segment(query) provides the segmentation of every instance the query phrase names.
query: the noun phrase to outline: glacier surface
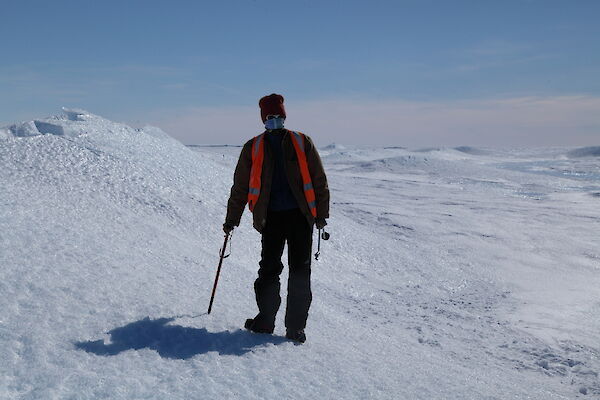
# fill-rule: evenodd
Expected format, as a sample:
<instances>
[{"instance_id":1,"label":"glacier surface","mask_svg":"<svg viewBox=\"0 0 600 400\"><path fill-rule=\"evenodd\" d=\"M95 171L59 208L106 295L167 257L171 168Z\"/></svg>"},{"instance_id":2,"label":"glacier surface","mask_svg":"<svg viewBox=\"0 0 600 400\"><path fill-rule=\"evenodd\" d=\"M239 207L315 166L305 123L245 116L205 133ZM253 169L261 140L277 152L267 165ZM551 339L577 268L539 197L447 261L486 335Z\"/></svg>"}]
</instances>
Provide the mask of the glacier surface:
<instances>
[{"instance_id":1,"label":"glacier surface","mask_svg":"<svg viewBox=\"0 0 600 400\"><path fill-rule=\"evenodd\" d=\"M241 398L254 399L341 398L346 399L564 399L600 396L600 252L597 245L600 222L600 159L596 148L507 149L437 148L413 151L400 147L359 147L332 145L320 149L332 192L331 240L322 244L321 258L313 263L314 300L307 330L308 342L299 347L283 339L282 314L274 335L254 335L239 328L255 311L252 287L260 251L260 236L252 229L248 211L233 236L231 254L225 261L212 314L205 315L223 237L221 227L239 148L228 146L184 146L157 128L134 129L81 110L65 110L63 115L11 125L0 130L0 399L133 399Z\"/></svg>"}]
</instances>

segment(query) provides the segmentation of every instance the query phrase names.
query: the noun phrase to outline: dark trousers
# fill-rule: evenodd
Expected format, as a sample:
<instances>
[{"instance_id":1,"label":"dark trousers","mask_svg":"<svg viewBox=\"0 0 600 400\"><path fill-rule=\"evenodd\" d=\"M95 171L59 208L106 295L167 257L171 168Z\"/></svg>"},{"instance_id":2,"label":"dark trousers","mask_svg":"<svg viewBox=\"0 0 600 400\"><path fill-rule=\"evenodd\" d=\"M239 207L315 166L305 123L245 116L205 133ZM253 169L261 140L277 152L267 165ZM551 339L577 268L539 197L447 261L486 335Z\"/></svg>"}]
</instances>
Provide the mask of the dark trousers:
<instances>
[{"instance_id":1,"label":"dark trousers","mask_svg":"<svg viewBox=\"0 0 600 400\"><path fill-rule=\"evenodd\" d=\"M288 330L299 330L305 328L312 297L310 281L311 269L312 234L313 228L299 209L284 211L268 211L266 226L262 233L262 248L260 266L254 286L259 313L257 318L261 325L272 327L281 302L280 291L280 275L283 269L281 259L286 241L288 245L288 255L289 271L285 325Z\"/></svg>"}]
</instances>

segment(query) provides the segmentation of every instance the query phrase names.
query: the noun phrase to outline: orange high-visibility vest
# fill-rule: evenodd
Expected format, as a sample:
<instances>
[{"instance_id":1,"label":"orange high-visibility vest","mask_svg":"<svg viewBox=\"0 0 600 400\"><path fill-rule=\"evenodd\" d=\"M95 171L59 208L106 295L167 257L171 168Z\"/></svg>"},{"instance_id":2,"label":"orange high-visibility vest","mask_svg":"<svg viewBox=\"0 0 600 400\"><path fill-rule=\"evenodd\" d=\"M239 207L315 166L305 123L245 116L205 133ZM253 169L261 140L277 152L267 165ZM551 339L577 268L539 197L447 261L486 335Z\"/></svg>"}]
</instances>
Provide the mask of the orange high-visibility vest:
<instances>
[{"instance_id":1,"label":"orange high-visibility vest","mask_svg":"<svg viewBox=\"0 0 600 400\"><path fill-rule=\"evenodd\" d=\"M252 146L252 164L250 176L248 195L248 202L249 208L252 212L258 200L260 193L261 183L262 167L264 159L264 133L254 138ZM316 217L316 198L309 171L304 146L304 136L301 132L288 131L292 137L292 141L295 149L300 170L303 182L303 187L304 193L308 206L313 217Z\"/></svg>"}]
</instances>

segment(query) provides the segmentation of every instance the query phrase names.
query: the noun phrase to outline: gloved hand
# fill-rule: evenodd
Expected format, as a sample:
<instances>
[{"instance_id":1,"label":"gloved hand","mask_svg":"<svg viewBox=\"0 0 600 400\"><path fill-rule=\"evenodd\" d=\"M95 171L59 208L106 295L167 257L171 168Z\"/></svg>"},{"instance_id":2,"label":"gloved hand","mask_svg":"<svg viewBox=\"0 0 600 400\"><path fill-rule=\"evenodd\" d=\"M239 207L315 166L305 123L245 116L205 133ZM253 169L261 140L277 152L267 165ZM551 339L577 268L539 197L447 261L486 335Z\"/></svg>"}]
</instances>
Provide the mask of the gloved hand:
<instances>
[{"instance_id":1,"label":"gloved hand","mask_svg":"<svg viewBox=\"0 0 600 400\"><path fill-rule=\"evenodd\" d=\"M226 233L224 234L228 234L232 232L234 228L234 226L226 222L226 223L223 224L223 231Z\"/></svg>"},{"instance_id":2,"label":"gloved hand","mask_svg":"<svg viewBox=\"0 0 600 400\"><path fill-rule=\"evenodd\" d=\"M323 218L318 218L315 220L315 224L317 228L318 229L323 229L327 224L326 220Z\"/></svg>"}]
</instances>

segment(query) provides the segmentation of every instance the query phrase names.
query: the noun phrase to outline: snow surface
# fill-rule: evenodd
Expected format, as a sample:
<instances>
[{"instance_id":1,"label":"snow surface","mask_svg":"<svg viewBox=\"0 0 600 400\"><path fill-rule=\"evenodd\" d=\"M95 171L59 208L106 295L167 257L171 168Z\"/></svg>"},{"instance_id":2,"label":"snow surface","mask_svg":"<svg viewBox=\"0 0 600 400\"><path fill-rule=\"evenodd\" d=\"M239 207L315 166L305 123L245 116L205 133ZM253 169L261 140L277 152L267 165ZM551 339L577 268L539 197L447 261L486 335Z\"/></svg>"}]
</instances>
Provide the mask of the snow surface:
<instances>
[{"instance_id":1,"label":"snow surface","mask_svg":"<svg viewBox=\"0 0 600 400\"><path fill-rule=\"evenodd\" d=\"M321 148L332 191L331 240L322 244L321 258L313 264L314 299L304 345L298 346L283 339L282 314L274 335L255 335L239 329L245 319L256 314L252 288L259 256L259 235L252 229L248 212L234 233L231 256L225 260L212 314L205 315L223 237L221 227L235 163L240 150L236 147L186 147L156 128L133 129L80 110L66 110L63 115L0 128L0 399L183 399L216 398L267 399L563 399L600 397L600 251L598 245L600 222L600 160L598 149L480 149L469 147L410 150L402 148L329 146Z\"/></svg>"}]
</instances>

